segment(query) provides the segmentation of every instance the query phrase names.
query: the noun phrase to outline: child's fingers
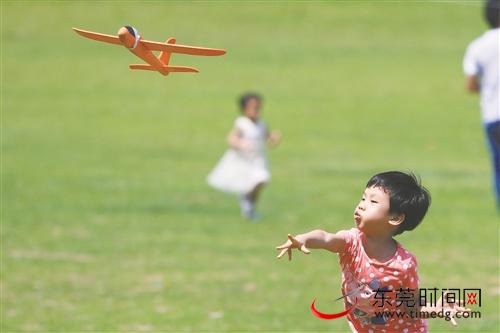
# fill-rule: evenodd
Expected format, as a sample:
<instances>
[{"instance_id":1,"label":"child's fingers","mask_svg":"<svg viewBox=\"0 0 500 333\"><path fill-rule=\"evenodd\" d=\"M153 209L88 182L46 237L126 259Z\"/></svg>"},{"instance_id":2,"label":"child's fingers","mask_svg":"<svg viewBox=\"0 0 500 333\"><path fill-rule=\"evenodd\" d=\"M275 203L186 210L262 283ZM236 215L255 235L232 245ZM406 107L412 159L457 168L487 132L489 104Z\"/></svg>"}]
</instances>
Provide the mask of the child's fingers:
<instances>
[{"instance_id":1,"label":"child's fingers","mask_svg":"<svg viewBox=\"0 0 500 333\"><path fill-rule=\"evenodd\" d=\"M282 251L278 254L277 258L280 259L288 250L289 249L285 249L281 250Z\"/></svg>"},{"instance_id":2,"label":"child's fingers","mask_svg":"<svg viewBox=\"0 0 500 333\"><path fill-rule=\"evenodd\" d=\"M299 241L293 236L289 234L288 235L289 242L291 242L292 248L301 248L299 247L303 245L300 241Z\"/></svg>"},{"instance_id":3,"label":"child's fingers","mask_svg":"<svg viewBox=\"0 0 500 333\"><path fill-rule=\"evenodd\" d=\"M300 249L300 251L304 253L305 254L310 254L310 250L304 245L302 245Z\"/></svg>"},{"instance_id":4,"label":"child's fingers","mask_svg":"<svg viewBox=\"0 0 500 333\"><path fill-rule=\"evenodd\" d=\"M464 300L457 302L453 304L453 308L458 312L466 312L471 310L467 308L464 305Z\"/></svg>"},{"instance_id":5,"label":"child's fingers","mask_svg":"<svg viewBox=\"0 0 500 333\"><path fill-rule=\"evenodd\" d=\"M280 249L288 248L290 244L288 240L286 243L285 241L285 243L281 245L276 247L277 250L282 250Z\"/></svg>"}]
</instances>

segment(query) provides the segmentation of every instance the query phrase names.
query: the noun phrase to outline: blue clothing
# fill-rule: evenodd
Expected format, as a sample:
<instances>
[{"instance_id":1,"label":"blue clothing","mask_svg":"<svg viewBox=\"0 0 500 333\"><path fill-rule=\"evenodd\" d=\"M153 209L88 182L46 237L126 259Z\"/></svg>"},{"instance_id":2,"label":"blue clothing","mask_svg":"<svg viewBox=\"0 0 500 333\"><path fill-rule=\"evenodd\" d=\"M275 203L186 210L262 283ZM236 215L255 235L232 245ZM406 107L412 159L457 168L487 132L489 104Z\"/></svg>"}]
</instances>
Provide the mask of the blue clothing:
<instances>
[{"instance_id":1,"label":"blue clothing","mask_svg":"<svg viewBox=\"0 0 500 333\"><path fill-rule=\"evenodd\" d=\"M494 182L496 193L497 205L500 210L500 120L495 122L485 124L485 128L487 137L489 143L493 165L494 177Z\"/></svg>"}]
</instances>

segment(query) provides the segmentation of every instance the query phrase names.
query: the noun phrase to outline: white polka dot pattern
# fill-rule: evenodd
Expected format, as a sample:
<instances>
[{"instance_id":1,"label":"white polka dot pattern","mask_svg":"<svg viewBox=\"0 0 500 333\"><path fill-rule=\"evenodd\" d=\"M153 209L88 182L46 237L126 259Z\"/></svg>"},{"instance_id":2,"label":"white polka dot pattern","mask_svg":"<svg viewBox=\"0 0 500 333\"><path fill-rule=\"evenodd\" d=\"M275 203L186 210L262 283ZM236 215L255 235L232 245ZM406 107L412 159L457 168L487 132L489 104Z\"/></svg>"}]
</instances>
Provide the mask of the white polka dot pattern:
<instances>
[{"instance_id":1,"label":"white polka dot pattern","mask_svg":"<svg viewBox=\"0 0 500 333\"><path fill-rule=\"evenodd\" d=\"M384 262L380 262L373 258L369 258L363 247L363 235L358 229L354 228L336 233L347 240L344 250L339 256L343 279L342 284L342 293L345 295L354 290L361 288L358 292L345 298L349 302L354 304L354 296L357 300L357 309L366 313L370 316L374 316L375 312L379 312L382 308L374 305L374 296L378 288L387 290L392 300L391 302L387 302L384 311L395 311L397 307L395 301L396 293L400 288L407 289L416 289L418 286L417 263L414 256L406 250L398 243L396 252L392 258ZM427 321L396 318L388 319L385 325L362 325L360 319L352 312L348 315L348 319L355 329L360 332L384 332L380 327L385 327L387 332L396 332L410 333L419 332L423 333L427 332ZM404 329L399 325L404 325Z\"/></svg>"}]
</instances>

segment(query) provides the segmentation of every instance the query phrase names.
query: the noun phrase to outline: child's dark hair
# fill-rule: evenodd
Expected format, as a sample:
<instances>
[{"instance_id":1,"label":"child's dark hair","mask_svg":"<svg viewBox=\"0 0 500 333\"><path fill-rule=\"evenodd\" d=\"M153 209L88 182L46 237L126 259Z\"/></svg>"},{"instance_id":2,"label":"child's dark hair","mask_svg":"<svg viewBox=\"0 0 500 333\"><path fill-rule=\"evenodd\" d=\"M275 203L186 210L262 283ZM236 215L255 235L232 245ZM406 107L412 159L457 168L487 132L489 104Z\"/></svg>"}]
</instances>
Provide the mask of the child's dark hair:
<instances>
[{"instance_id":1,"label":"child's dark hair","mask_svg":"<svg viewBox=\"0 0 500 333\"><path fill-rule=\"evenodd\" d=\"M500 0L488 0L486 1L485 2L484 13L486 21L487 21L491 28L496 28L500 27Z\"/></svg>"},{"instance_id":2,"label":"child's dark hair","mask_svg":"<svg viewBox=\"0 0 500 333\"><path fill-rule=\"evenodd\" d=\"M390 197L390 206L389 213L399 215L404 214L405 218L396 231L395 235L400 234L405 231L413 230L420 224L427 212L431 202L430 194L426 188L421 185L420 179L410 172L409 174L397 171L390 171L374 175L368 182L366 187L379 187L386 191Z\"/></svg>"},{"instance_id":3,"label":"child's dark hair","mask_svg":"<svg viewBox=\"0 0 500 333\"><path fill-rule=\"evenodd\" d=\"M239 104L241 112L242 111L244 111L247 104L250 100L254 99L260 102L262 101L262 97L257 93L253 92L246 92L248 93L244 93L239 99Z\"/></svg>"}]
</instances>

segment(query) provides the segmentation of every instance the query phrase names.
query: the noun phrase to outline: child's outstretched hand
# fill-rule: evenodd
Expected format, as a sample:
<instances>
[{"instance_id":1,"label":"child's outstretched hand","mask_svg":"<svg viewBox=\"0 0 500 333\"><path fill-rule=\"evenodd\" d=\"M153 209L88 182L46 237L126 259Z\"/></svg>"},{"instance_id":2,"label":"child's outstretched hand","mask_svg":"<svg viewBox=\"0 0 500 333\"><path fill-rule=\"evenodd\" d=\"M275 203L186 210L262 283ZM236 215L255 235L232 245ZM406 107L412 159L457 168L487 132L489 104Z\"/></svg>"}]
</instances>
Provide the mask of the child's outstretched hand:
<instances>
[{"instance_id":1,"label":"child's outstretched hand","mask_svg":"<svg viewBox=\"0 0 500 333\"><path fill-rule=\"evenodd\" d=\"M453 326L457 326L458 325L455 319L455 317L456 313L469 312L472 310L464 307L464 302L463 300L459 302L453 303L447 303L443 305L445 306L441 306L442 302L442 297L440 297L440 298L437 302L438 306L438 310L439 312L442 308L445 312L449 311L450 313L450 317L451 317L450 321ZM445 298L447 293L444 293Z\"/></svg>"},{"instance_id":2,"label":"child's outstretched hand","mask_svg":"<svg viewBox=\"0 0 500 333\"><path fill-rule=\"evenodd\" d=\"M446 297L447 293L443 293L445 294L436 302L436 306L430 307L428 311L432 311L439 312L444 311L444 313L449 312L450 314L450 321L453 326L457 326L458 325L455 319L455 315L458 313L466 312L470 312L472 310L464 307L464 302L463 300L459 302L453 303L444 303L444 306L441 298Z\"/></svg>"},{"instance_id":3,"label":"child's outstretched hand","mask_svg":"<svg viewBox=\"0 0 500 333\"><path fill-rule=\"evenodd\" d=\"M288 234L288 240L283 244L275 248L282 251L277 256L278 259L282 257L285 253L288 253L288 257L290 261L292 258L292 249L296 248L297 249L298 249L305 254L310 254L310 250L304 245L304 243L298 240L293 236L290 234Z\"/></svg>"},{"instance_id":4,"label":"child's outstretched hand","mask_svg":"<svg viewBox=\"0 0 500 333\"><path fill-rule=\"evenodd\" d=\"M271 131L268 136L268 140L270 144L275 145L279 144L281 140L281 134L279 131L273 130L275 131Z\"/></svg>"}]
</instances>

